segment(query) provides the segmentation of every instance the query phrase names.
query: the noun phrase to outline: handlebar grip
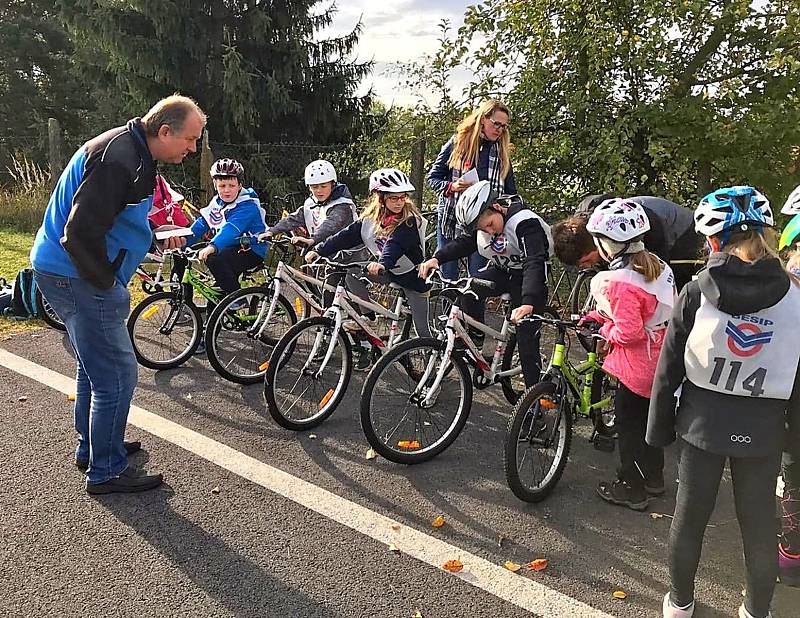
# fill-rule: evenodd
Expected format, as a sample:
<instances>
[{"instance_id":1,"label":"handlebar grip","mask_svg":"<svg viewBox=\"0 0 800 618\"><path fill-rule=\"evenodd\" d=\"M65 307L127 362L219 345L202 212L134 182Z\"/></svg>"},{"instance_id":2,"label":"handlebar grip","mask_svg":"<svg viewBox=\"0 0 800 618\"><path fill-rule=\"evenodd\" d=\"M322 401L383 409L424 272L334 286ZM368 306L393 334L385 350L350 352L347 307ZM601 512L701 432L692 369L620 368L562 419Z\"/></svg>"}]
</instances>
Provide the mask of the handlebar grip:
<instances>
[{"instance_id":1,"label":"handlebar grip","mask_svg":"<svg viewBox=\"0 0 800 618\"><path fill-rule=\"evenodd\" d=\"M488 289L495 289L496 285L495 282L488 280L477 278L472 278L470 283L478 287L484 287Z\"/></svg>"}]
</instances>

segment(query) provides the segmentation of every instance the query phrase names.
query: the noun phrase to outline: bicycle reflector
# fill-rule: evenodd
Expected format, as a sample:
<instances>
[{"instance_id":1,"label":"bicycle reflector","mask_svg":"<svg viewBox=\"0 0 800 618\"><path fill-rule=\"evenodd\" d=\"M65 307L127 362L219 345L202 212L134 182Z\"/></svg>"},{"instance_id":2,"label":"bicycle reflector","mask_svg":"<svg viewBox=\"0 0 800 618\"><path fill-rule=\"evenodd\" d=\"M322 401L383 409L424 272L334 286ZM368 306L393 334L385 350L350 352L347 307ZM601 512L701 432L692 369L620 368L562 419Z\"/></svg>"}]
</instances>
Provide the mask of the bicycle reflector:
<instances>
[{"instance_id":1,"label":"bicycle reflector","mask_svg":"<svg viewBox=\"0 0 800 618\"><path fill-rule=\"evenodd\" d=\"M334 393L334 389L329 389L325 395L322 399L319 404L319 410L322 410L332 397Z\"/></svg>"},{"instance_id":2,"label":"bicycle reflector","mask_svg":"<svg viewBox=\"0 0 800 618\"><path fill-rule=\"evenodd\" d=\"M294 305L295 313L299 316L303 314L303 303L302 299L298 296L296 296L294 300Z\"/></svg>"},{"instance_id":3,"label":"bicycle reflector","mask_svg":"<svg viewBox=\"0 0 800 618\"><path fill-rule=\"evenodd\" d=\"M259 366L259 371L265 371L268 369L269 365L269 360L267 360Z\"/></svg>"},{"instance_id":4,"label":"bicycle reflector","mask_svg":"<svg viewBox=\"0 0 800 618\"><path fill-rule=\"evenodd\" d=\"M551 399L543 397L539 399L539 404L541 408L549 410L554 409L556 406L555 402Z\"/></svg>"},{"instance_id":5,"label":"bicycle reflector","mask_svg":"<svg viewBox=\"0 0 800 618\"><path fill-rule=\"evenodd\" d=\"M148 309L143 312L140 317L145 320L148 319L154 315L159 311L159 307L158 305L154 305Z\"/></svg>"},{"instance_id":6,"label":"bicycle reflector","mask_svg":"<svg viewBox=\"0 0 800 618\"><path fill-rule=\"evenodd\" d=\"M397 444L398 448L411 449L419 449L421 445L419 441L415 440L400 440Z\"/></svg>"}]
</instances>

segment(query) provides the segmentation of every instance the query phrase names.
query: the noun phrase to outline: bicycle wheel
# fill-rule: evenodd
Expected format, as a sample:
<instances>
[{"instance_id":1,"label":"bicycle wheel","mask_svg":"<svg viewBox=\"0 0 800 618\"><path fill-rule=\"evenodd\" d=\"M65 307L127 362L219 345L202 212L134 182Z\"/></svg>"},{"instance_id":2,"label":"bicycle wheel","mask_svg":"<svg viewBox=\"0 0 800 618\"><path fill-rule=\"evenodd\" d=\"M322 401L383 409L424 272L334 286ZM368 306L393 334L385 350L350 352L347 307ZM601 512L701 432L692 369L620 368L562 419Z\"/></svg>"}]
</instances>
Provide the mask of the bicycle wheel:
<instances>
[{"instance_id":1,"label":"bicycle wheel","mask_svg":"<svg viewBox=\"0 0 800 618\"><path fill-rule=\"evenodd\" d=\"M316 427L333 413L343 397L351 377L353 361L350 341L341 329L334 337L334 322L329 318L317 316L300 321L288 330L273 349L264 378L264 396L269 413L278 424L287 429L298 431ZM322 363L330 346L334 348L327 363L322 367Z\"/></svg>"},{"instance_id":2,"label":"bicycle wheel","mask_svg":"<svg viewBox=\"0 0 800 618\"><path fill-rule=\"evenodd\" d=\"M591 398L591 403L596 403L610 396L611 398L610 402L600 410L592 410L592 416L593 425L598 434L608 437L612 437L616 435L615 397L617 386L617 381L613 376L601 371L596 371L592 385Z\"/></svg>"},{"instance_id":3,"label":"bicycle wheel","mask_svg":"<svg viewBox=\"0 0 800 618\"><path fill-rule=\"evenodd\" d=\"M447 317L453 304L457 298L458 294L453 291L445 291L433 288L429 293L428 325L432 336L437 338L444 333L446 322L440 318Z\"/></svg>"},{"instance_id":4,"label":"bicycle wheel","mask_svg":"<svg viewBox=\"0 0 800 618\"><path fill-rule=\"evenodd\" d=\"M169 292L157 292L147 297L134 308L128 319L127 326L138 362L143 366L158 370L175 368L182 364L193 355L201 339L203 325L199 310L192 304L184 302L179 295Z\"/></svg>"},{"instance_id":5,"label":"bicycle wheel","mask_svg":"<svg viewBox=\"0 0 800 618\"><path fill-rule=\"evenodd\" d=\"M466 423L472 404L472 384L469 372L463 359L456 354L446 361L443 354L446 342L430 338L418 338L401 344L386 353L369 373L361 394L361 423L365 436L374 450L390 461L403 464L417 464L431 459L449 447L459 435ZM424 402L439 366L444 361L452 365L445 373L434 401L429 404ZM421 384L428 365L434 367L425 384Z\"/></svg>"},{"instance_id":6,"label":"bicycle wheel","mask_svg":"<svg viewBox=\"0 0 800 618\"><path fill-rule=\"evenodd\" d=\"M596 273L593 269L580 272L570 293L570 309L573 314L581 315L589 311L594 308L594 304L590 290L590 282Z\"/></svg>"},{"instance_id":7,"label":"bicycle wheel","mask_svg":"<svg viewBox=\"0 0 800 618\"><path fill-rule=\"evenodd\" d=\"M526 389L524 378L522 372L514 376L502 379L500 383L505 397L510 404L515 404ZM543 323L540 327L540 366L543 372L551 358L555 343L554 330ZM501 364L501 371L507 371L516 367L521 367L518 351L516 334L512 334L509 340ZM548 307L543 310L540 315L555 319L559 317L555 311Z\"/></svg>"},{"instance_id":8,"label":"bicycle wheel","mask_svg":"<svg viewBox=\"0 0 800 618\"><path fill-rule=\"evenodd\" d=\"M515 406L508 426L504 447L504 467L508 484L515 496L526 502L537 502L543 500L555 487L563 473L570 450L572 434L572 414L569 397L559 395L556 382L541 382L528 390Z\"/></svg>"},{"instance_id":9,"label":"bicycle wheel","mask_svg":"<svg viewBox=\"0 0 800 618\"><path fill-rule=\"evenodd\" d=\"M50 304L37 287L35 294L36 307L38 316L50 327L61 331L66 331L66 328L64 324Z\"/></svg>"},{"instance_id":10,"label":"bicycle wheel","mask_svg":"<svg viewBox=\"0 0 800 618\"><path fill-rule=\"evenodd\" d=\"M215 308L208 320L205 332L206 348L210 364L224 379L241 384L253 384L262 380L266 371L266 363L277 341L297 320L294 310L288 300L278 295L275 309L265 325L259 318L263 310L265 319L274 291L269 286L257 286L238 290L225 297Z\"/></svg>"}]
</instances>

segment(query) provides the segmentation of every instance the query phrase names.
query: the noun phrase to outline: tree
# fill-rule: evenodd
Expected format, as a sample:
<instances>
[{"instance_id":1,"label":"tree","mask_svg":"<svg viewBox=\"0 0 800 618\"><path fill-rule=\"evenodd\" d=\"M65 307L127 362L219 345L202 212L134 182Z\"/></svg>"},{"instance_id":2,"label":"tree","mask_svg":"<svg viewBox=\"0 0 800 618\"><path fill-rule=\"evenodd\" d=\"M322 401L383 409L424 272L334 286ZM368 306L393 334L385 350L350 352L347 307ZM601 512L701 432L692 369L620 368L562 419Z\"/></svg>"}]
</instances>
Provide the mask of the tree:
<instances>
[{"instance_id":1,"label":"tree","mask_svg":"<svg viewBox=\"0 0 800 618\"><path fill-rule=\"evenodd\" d=\"M464 26L442 48L445 67L463 62L477 75L466 94L470 100L491 93L505 98L512 110L512 137L517 147L514 157L517 182L536 201L572 205L577 197L588 192L655 193L689 203L714 186L732 183L756 184L778 203L799 181L797 146L800 142L800 1L792 0L753 3L748 0L622 0L613 3L567 0L491 0L467 9Z\"/></svg>"},{"instance_id":2,"label":"tree","mask_svg":"<svg viewBox=\"0 0 800 618\"><path fill-rule=\"evenodd\" d=\"M202 0L187 2L180 0L61 0L62 11L74 39L81 42L76 58L83 71L117 98L126 114L140 113L160 97L178 91L196 98L209 115L209 124L215 136L227 142L298 140L324 143L346 141L358 132L358 119L370 99L353 95L360 81L370 70L370 64L350 62L349 56L358 40L361 24L343 37L316 40L314 35L331 23L336 5L314 12L321 0Z\"/></svg>"}]
</instances>

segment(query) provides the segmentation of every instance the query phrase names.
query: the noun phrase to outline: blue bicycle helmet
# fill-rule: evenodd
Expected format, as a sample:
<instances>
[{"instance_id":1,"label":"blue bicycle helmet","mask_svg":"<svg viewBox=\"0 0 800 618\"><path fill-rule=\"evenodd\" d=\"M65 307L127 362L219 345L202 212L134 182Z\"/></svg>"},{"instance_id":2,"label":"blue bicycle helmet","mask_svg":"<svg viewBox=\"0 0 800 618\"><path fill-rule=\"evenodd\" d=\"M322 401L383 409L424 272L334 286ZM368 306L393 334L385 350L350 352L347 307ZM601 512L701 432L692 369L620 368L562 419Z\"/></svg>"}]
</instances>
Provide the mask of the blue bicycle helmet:
<instances>
[{"instance_id":1,"label":"blue bicycle helmet","mask_svg":"<svg viewBox=\"0 0 800 618\"><path fill-rule=\"evenodd\" d=\"M703 198L695 211L695 230L706 237L722 234L726 236L735 231L746 230L750 225L758 228L774 226L774 220L772 210L766 197L754 188L747 186L733 186L719 189L707 195Z\"/></svg>"}]
</instances>

